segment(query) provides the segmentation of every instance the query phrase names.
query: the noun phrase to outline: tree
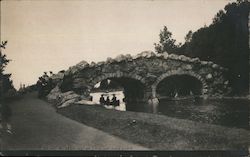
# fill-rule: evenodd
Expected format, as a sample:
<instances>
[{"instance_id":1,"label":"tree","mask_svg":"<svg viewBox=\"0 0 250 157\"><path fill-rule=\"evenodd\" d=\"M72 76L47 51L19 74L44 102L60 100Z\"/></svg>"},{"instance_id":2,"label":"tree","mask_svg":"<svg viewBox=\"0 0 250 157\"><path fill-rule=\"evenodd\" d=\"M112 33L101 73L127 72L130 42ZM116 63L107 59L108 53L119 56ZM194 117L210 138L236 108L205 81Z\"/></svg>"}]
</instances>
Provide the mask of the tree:
<instances>
[{"instance_id":1,"label":"tree","mask_svg":"<svg viewBox=\"0 0 250 157\"><path fill-rule=\"evenodd\" d=\"M190 30L185 37L185 42L187 43L191 42L193 34L194 33Z\"/></svg>"},{"instance_id":2,"label":"tree","mask_svg":"<svg viewBox=\"0 0 250 157\"><path fill-rule=\"evenodd\" d=\"M224 8L224 10L220 10L215 16L211 25L203 27L194 32L190 31L187 34L185 38L185 43L182 45L176 45L174 39L172 39L172 33L170 33L165 25L164 28L160 33L160 40L159 44L154 44L156 52L161 53L167 51L168 53L183 54L190 57L198 57L202 60L212 61L216 63L229 69L229 76L230 84L233 89L233 94L248 94L249 86L249 49L248 42L249 38L248 25L248 19L250 7L250 2L247 0L237 0L237 2L227 4Z\"/></svg>"},{"instance_id":3,"label":"tree","mask_svg":"<svg viewBox=\"0 0 250 157\"><path fill-rule=\"evenodd\" d=\"M3 74L4 70L4 69L9 62L10 60L7 59L5 54L2 53L2 49L5 49L7 44L7 41L5 41L1 43L0 46L0 74Z\"/></svg>"},{"instance_id":4,"label":"tree","mask_svg":"<svg viewBox=\"0 0 250 157\"><path fill-rule=\"evenodd\" d=\"M216 24L214 23L219 23L223 21L223 19L225 16L225 12L222 10L220 10L213 19L213 23Z\"/></svg>"},{"instance_id":5,"label":"tree","mask_svg":"<svg viewBox=\"0 0 250 157\"><path fill-rule=\"evenodd\" d=\"M248 35L248 18L250 7L250 3L246 0L239 0L235 3L230 3L225 6L224 11L220 10L213 19L213 23L207 27L201 28L192 34L191 40L186 40L185 45L184 43L178 51L186 52L186 55L192 57L198 57L203 60L207 60L212 61L229 69L230 77L230 82L233 88L234 94L248 94L249 78L249 58Z\"/></svg>"},{"instance_id":6,"label":"tree","mask_svg":"<svg viewBox=\"0 0 250 157\"><path fill-rule=\"evenodd\" d=\"M159 36L160 38L160 40L158 44L154 43L156 52L161 53L166 52L171 53L175 53L178 47L175 43L176 41L176 40L172 38L172 34L165 25L162 31L161 29Z\"/></svg>"},{"instance_id":7,"label":"tree","mask_svg":"<svg viewBox=\"0 0 250 157\"><path fill-rule=\"evenodd\" d=\"M9 62L10 61L5 54L3 54L2 50L6 48L7 42L8 41L3 41L2 43L1 41L0 48L0 92L1 90L0 97L2 101L6 95L6 94L9 90L14 89L13 85L11 79L10 81L11 74L4 74L4 70L7 65Z\"/></svg>"}]
</instances>

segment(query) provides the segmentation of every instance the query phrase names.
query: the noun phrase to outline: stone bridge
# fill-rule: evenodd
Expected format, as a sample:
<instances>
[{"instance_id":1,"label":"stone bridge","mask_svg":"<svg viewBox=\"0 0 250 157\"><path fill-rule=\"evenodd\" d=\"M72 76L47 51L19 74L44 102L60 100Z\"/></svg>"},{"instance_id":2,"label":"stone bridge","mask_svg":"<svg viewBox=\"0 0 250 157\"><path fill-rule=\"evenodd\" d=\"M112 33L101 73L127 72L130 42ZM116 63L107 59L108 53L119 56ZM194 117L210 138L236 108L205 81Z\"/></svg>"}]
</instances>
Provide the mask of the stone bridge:
<instances>
[{"instance_id":1,"label":"stone bridge","mask_svg":"<svg viewBox=\"0 0 250 157\"><path fill-rule=\"evenodd\" d=\"M147 100L150 98L157 98L161 95L160 91L175 86L172 84L183 84L193 89L193 94L202 96L206 96L224 95L230 92L229 82L227 79L227 69L208 61L201 61L197 58L191 58L181 55L180 56L166 53L160 54L156 54L152 52L145 51L135 56L127 55L120 55L113 59L109 58L104 62L93 63L89 64L84 61L81 62L75 66L71 67L64 73L64 77L60 87L64 87L63 92L71 90L81 95L88 96L89 94L96 84L106 79L114 80L120 84L124 89L125 96L132 95L138 95L140 99Z\"/></svg>"}]
</instances>

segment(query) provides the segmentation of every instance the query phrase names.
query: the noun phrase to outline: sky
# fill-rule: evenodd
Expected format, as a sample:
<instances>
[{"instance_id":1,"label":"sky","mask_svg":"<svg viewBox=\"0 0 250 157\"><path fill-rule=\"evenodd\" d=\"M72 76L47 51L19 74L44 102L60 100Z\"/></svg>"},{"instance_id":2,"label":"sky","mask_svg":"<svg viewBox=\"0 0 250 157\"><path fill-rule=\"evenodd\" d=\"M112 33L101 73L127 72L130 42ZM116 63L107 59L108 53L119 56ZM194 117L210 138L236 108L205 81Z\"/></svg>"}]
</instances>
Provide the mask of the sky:
<instances>
[{"instance_id":1,"label":"sky","mask_svg":"<svg viewBox=\"0 0 250 157\"><path fill-rule=\"evenodd\" d=\"M108 57L115 57L120 54L130 54L134 55L143 51L150 50L154 51L154 43L159 42L159 33L165 24L172 33L174 38L179 42L184 42L184 37L189 30L195 31L205 25L211 24L212 19L219 10L224 8L232 0L134 0L117 0L115 1L109 0L37 0L33 1L29 0L2 0L1 2L1 41L8 40L8 44L4 52L11 61L6 68L6 73L12 73L12 78L14 86L18 89L21 83L28 85L34 84L43 73L45 71L52 71L56 73L61 70L65 70L83 60L90 62L104 61Z\"/></svg>"}]
</instances>

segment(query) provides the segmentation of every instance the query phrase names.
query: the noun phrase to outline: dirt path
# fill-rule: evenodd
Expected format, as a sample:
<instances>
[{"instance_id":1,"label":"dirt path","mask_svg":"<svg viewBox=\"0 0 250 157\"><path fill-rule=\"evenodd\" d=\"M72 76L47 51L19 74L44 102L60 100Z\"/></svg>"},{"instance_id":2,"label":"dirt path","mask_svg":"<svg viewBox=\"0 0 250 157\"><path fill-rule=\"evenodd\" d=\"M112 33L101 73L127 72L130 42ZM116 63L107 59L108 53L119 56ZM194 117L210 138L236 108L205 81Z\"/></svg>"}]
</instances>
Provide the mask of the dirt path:
<instances>
[{"instance_id":1,"label":"dirt path","mask_svg":"<svg viewBox=\"0 0 250 157\"><path fill-rule=\"evenodd\" d=\"M37 99L35 93L30 93L32 94L27 94L24 98L16 102L10 104L12 108L13 112L12 123L14 135L4 136L2 134L1 143L1 150L145 150L146 148L126 141L114 136L108 134L104 132L69 119L59 114L47 103L41 100Z\"/></svg>"}]
</instances>

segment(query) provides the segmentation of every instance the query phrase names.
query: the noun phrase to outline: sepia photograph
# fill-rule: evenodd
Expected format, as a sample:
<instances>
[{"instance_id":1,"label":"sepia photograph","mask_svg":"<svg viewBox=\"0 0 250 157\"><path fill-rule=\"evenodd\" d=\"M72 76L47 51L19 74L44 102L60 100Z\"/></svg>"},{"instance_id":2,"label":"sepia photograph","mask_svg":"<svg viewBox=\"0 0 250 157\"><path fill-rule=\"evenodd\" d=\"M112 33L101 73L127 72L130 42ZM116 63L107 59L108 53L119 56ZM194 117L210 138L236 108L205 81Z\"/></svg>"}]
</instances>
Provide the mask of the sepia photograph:
<instances>
[{"instance_id":1,"label":"sepia photograph","mask_svg":"<svg viewBox=\"0 0 250 157\"><path fill-rule=\"evenodd\" d=\"M250 53L249 48L250 4L249 0L0 0L0 156L14 156L18 155L33 156L106 156L133 157L142 156L155 157L166 156L232 157L236 156L245 157L249 156L250 146L250 81Z\"/></svg>"}]
</instances>

